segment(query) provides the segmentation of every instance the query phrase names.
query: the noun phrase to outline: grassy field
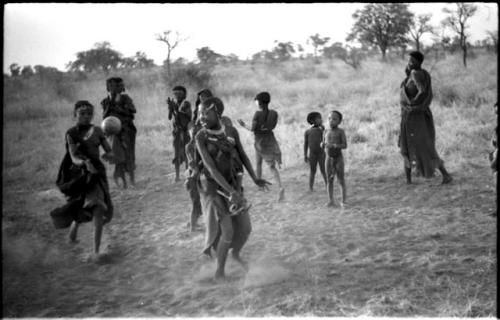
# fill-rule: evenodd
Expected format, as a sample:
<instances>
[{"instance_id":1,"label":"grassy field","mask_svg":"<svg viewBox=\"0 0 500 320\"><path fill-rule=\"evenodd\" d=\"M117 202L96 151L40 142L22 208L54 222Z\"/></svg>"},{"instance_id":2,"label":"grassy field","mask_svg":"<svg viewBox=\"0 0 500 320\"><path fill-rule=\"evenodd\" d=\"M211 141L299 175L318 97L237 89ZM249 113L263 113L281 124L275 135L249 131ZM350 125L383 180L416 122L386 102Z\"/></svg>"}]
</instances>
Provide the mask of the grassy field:
<instances>
[{"instance_id":1,"label":"grassy field","mask_svg":"<svg viewBox=\"0 0 500 320\"><path fill-rule=\"evenodd\" d=\"M87 224L77 247L69 247L63 230L54 231L47 212L64 202L54 185L59 164L64 152L64 132L75 123L72 116L74 101L88 99L98 110L93 123L101 122L100 102L105 96L105 74L92 74L54 82L41 79L8 79L4 83L2 238L4 260L3 315L8 317L179 316L414 316L487 317L496 315L496 219L487 215L495 206L495 186L488 167L489 140L496 121L492 106L497 100L497 56L480 54L463 68L458 55L423 63L432 75L434 98L431 106L436 127L437 149L455 180L449 187L438 187L438 179L417 181L414 187L405 187L397 141L400 117L398 90L404 75L405 61L399 59L384 63L374 59L366 61L358 71L338 61L293 61L275 66L242 64L215 67L209 88L224 101L228 117L250 121L256 108L252 98L260 91L270 91L272 99L270 107L278 111L279 119L275 132L283 154L282 178L287 190L285 203L277 204L274 193L262 194L248 184L248 197L253 203L253 232L243 256L251 261L250 273L245 275L233 265L229 265L231 281L221 284L210 282L212 262L202 261L198 255L203 243L203 234L188 234L186 227L189 199L182 185L173 183L171 126L167 119L165 99L170 93L162 69L118 73L125 81L127 90L137 106L137 190L111 190L119 214L106 230L104 242L109 259L109 264L95 265L84 260L90 251L92 224ZM343 112L348 147L345 153L349 208L332 212L321 206L328 199L321 189L318 175L316 193L307 193L307 168L303 162L303 135L308 126L304 118L309 111L318 111L325 117L333 108ZM253 138L249 132L239 129L247 153L254 159ZM203 88L186 83L188 99L194 102L194 93Z\"/></svg>"}]
</instances>

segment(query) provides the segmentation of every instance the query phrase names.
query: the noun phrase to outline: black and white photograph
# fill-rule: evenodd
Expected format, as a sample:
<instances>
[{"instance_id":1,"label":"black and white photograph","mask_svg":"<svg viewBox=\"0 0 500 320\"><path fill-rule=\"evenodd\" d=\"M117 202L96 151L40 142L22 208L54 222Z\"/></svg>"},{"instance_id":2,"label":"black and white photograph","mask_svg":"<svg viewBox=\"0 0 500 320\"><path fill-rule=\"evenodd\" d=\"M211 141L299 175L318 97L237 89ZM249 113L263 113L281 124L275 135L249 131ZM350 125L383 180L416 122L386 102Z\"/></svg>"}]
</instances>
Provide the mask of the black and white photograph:
<instances>
[{"instance_id":1,"label":"black and white photograph","mask_svg":"<svg viewBox=\"0 0 500 320\"><path fill-rule=\"evenodd\" d=\"M321 3L5 3L3 48L2 275L2 318L492 318L497 318L497 196L498 6L497 2Z\"/></svg>"}]
</instances>

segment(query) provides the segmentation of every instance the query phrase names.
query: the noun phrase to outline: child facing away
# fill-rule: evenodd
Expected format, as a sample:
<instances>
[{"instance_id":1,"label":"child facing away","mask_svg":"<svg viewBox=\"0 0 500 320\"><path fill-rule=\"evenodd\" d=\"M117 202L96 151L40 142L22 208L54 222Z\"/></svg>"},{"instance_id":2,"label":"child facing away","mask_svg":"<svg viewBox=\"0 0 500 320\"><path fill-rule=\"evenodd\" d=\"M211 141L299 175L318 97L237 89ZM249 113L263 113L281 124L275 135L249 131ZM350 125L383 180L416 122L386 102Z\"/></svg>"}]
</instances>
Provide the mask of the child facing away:
<instances>
[{"instance_id":1,"label":"child facing away","mask_svg":"<svg viewBox=\"0 0 500 320\"><path fill-rule=\"evenodd\" d=\"M242 127L254 133L255 140L254 144L256 156L256 173L259 180L262 176L262 164L264 160L268 164L270 169L274 176L279 188L278 200L280 201L284 200L284 188L282 184L278 168L280 168L282 163L282 156L278 141L277 141L273 132L277 124L278 118L278 112L269 108L271 98L269 92L259 92L254 99L254 100L259 110L256 111L252 120L251 126L248 126L243 120L239 119L237 121Z\"/></svg>"},{"instance_id":2,"label":"child facing away","mask_svg":"<svg viewBox=\"0 0 500 320\"><path fill-rule=\"evenodd\" d=\"M307 121L312 127L305 131L304 142L304 161L310 164L309 189L312 193L313 189L317 166L319 165L320 170L326 186L327 184L327 179L325 171L325 152L321 146L325 129L322 124L322 118L320 113L316 112L312 112L307 115Z\"/></svg>"},{"instance_id":3,"label":"child facing away","mask_svg":"<svg viewBox=\"0 0 500 320\"><path fill-rule=\"evenodd\" d=\"M329 113L328 120L328 129L326 130L323 144L326 150L326 172L328 180L327 186L329 199L327 206L331 207L335 206L334 195L334 179L336 175L341 187L342 199L339 206L344 207L346 199L346 189L344 175L344 161L342 153L342 149L346 149L347 145L345 133L339 126L342 120L342 114L338 111L334 110Z\"/></svg>"},{"instance_id":4,"label":"child facing away","mask_svg":"<svg viewBox=\"0 0 500 320\"><path fill-rule=\"evenodd\" d=\"M98 258L100 247L103 225L111 220L113 213L113 206L111 201L105 167L99 156L99 148L102 147L106 153L101 157L107 161L111 161L113 158L112 150L106 139L102 130L99 126L95 126L91 123L94 113L94 107L87 101L79 101L75 104L74 113L77 121L76 126L69 129L66 133L66 159L70 159L70 161L63 161L63 165L66 163L69 168L68 172L72 172L75 170L84 169L89 176L87 182L71 192L71 194L67 193L68 201L73 201L78 202L78 212L82 213L74 216L75 218L70 228L69 238L71 242L77 242L77 232L79 224L93 220L95 225L94 248L96 258Z\"/></svg>"}]
</instances>

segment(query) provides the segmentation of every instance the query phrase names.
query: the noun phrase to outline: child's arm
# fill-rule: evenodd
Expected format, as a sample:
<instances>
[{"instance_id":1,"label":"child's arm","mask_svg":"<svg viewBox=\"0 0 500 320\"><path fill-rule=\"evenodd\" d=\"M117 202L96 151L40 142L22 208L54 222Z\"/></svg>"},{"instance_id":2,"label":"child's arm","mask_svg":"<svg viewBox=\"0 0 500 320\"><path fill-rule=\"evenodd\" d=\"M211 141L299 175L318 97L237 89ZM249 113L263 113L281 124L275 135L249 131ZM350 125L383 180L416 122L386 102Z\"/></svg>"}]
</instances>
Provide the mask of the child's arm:
<instances>
[{"instance_id":1,"label":"child's arm","mask_svg":"<svg viewBox=\"0 0 500 320\"><path fill-rule=\"evenodd\" d=\"M414 82L416 86L418 91L414 98L409 99L409 105L412 111L423 111L423 106L422 105L425 100L429 98L429 86L426 86L425 73L422 71L413 70L410 75Z\"/></svg>"},{"instance_id":2,"label":"child's arm","mask_svg":"<svg viewBox=\"0 0 500 320\"><path fill-rule=\"evenodd\" d=\"M103 159L107 161L112 161L114 156L112 149L102 131L99 130L99 137L100 143L103 148L105 152L102 156Z\"/></svg>"},{"instance_id":3,"label":"child's arm","mask_svg":"<svg viewBox=\"0 0 500 320\"><path fill-rule=\"evenodd\" d=\"M215 162L209 153L206 144L206 140L202 132L199 132L195 138L196 147L198 151L203 162L204 167L219 186L221 187L232 196L234 195L238 195L237 191L230 185L219 171L216 166Z\"/></svg>"},{"instance_id":4,"label":"child's arm","mask_svg":"<svg viewBox=\"0 0 500 320\"><path fill-rule=\"evenodd\" d=\"M131 114L136 113L136 110L135 105L134 105L132 100L128 95L124 94L122 95L125 100L125 109L129 111Z\"/></svg>"},{"instance_id":5,"label":"child's arm","mask_svg":"<svg viewBox=\"0 0 500 320\"><path fill-rule=\"evenodd\" d=\"M309 130L307 130L305 131L304 140L304 161L307 163L309 161L308 156L308 136Z\"/></svg>"},{"instance_id":6,"label":"child's arm","mask_svg":"<svg viewBox=\"0 0 500 320\"><path fill-rule=\"evenodd\" d=\"M72 162L77 166L86 166L89 172L93 173L97 173L97 171L91 163L89 158L86 157L77 150L77 147L75 143L69 134L68 133L66 138L68 145L68 149Z\"/></svg>"},{"instance_id":7,"label":"child's arm","mask_svg":"<svg viewBox=\"0 0 500 320\"><path fill-rule=\"evenodd\" d=\"M252 121L252 125L251 127L247 126L247 125L243 120L239 119L237 121L242 127L249 131L254 131L256 120L257 113L256 113L253 118Z\"/></svg>"},{"instance_id":8,"label":"child's arm","mask_svg":"<svg viewBox=\"0 0 500 320\"><path fill-rule=\"evenodd\" d=\"M340 145L337 145L338 148L342 149L346 149L347 147L347 142L345 134L345 131L344 130L340 130L340 135L341 141Z\"/></svg>"}]
</instances>

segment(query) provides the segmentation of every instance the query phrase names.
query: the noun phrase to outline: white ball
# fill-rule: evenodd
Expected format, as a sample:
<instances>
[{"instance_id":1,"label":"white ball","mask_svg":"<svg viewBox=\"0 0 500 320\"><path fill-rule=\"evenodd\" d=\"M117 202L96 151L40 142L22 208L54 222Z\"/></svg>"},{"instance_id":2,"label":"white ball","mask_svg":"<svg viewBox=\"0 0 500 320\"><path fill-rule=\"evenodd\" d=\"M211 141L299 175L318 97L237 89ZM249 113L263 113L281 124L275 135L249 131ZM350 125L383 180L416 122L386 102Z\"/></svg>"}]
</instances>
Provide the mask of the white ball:
<instances>
[{"instance_id":1,"label":"white ball","mask_svg":"<svg viewBox=\"0 0 500 320\"><path fill-rule=\"evenodd\" d=\"M110 135L118 134L121 130L121 122L118 117L112 116L107 116L102 122L101 126L105 134Z\"/></svg>"}]
</instances>

